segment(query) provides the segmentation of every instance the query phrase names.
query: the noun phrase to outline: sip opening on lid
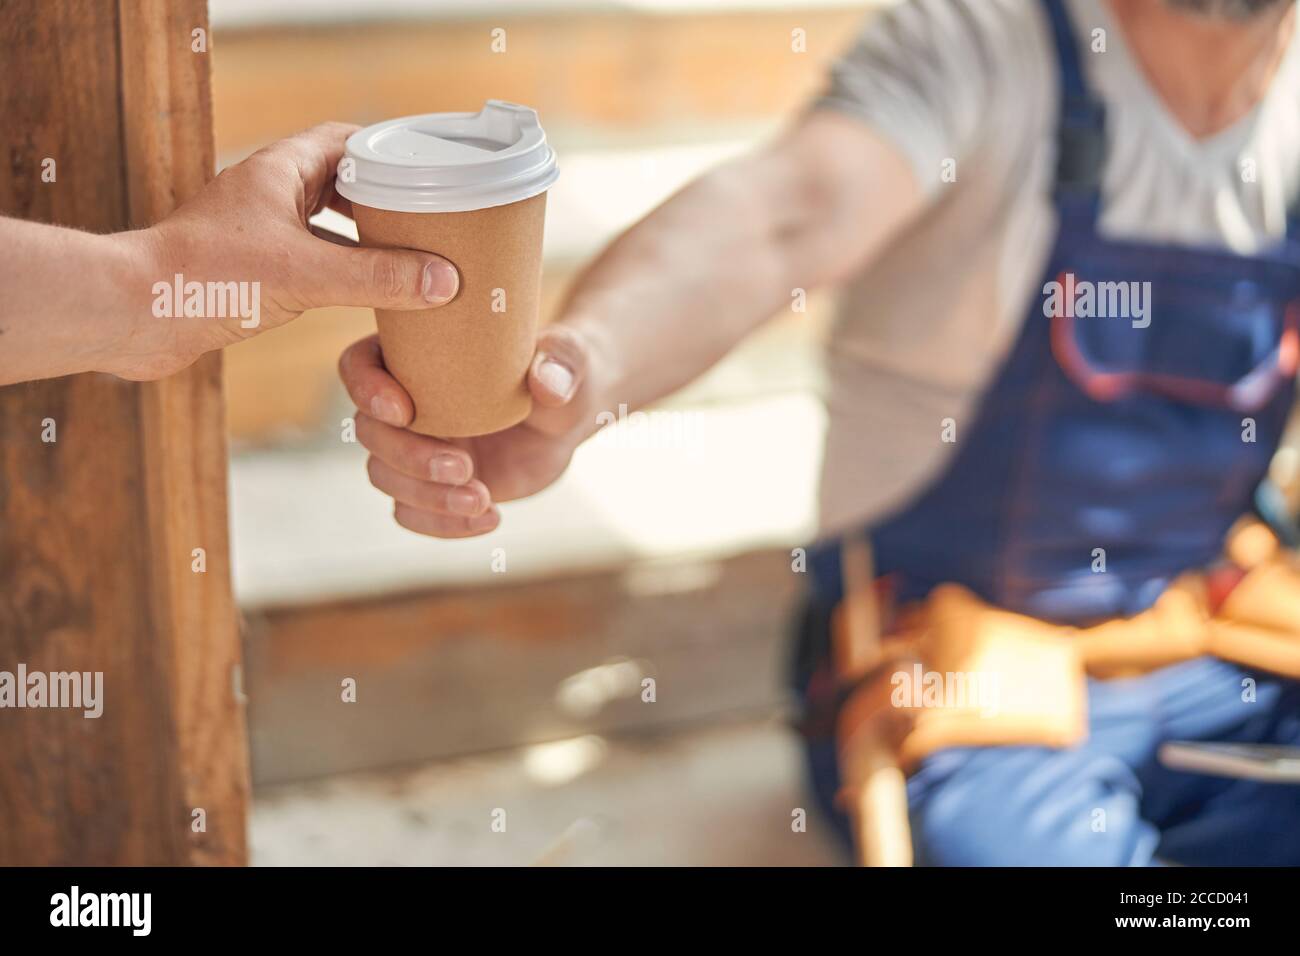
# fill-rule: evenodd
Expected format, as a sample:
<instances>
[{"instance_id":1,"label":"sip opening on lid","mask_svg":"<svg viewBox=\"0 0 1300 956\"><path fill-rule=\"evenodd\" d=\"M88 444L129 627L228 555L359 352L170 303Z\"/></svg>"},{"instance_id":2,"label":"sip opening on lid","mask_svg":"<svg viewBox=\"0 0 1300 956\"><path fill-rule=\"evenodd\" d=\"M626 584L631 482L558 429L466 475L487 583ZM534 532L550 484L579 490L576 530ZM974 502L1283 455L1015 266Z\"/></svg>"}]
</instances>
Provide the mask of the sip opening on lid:
<instances>
[{"instance_id":1,"label":"sip opening on lid","mask_svg":"<svg viewBox=\"0 0 1300 956\"><path fill-rule=\"evenodd\" d=\"M349 136L336 183L338 192L350 201L375 208L403 212L458 212L509 204L535 196L549 188L558 176L558 165L534 109L500 100L489 100L478 113L435 113L399 118L367 127Z\"/></svg>"}]
</instances>

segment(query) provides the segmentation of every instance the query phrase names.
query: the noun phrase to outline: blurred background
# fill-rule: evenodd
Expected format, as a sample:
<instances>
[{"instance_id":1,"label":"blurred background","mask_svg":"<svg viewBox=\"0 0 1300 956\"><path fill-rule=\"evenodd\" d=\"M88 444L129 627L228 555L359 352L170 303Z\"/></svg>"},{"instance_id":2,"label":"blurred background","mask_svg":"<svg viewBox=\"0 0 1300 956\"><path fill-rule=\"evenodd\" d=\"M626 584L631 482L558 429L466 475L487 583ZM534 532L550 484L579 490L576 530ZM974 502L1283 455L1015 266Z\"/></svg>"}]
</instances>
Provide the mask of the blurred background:
<instances>
[{"instance_id":1,"label":"blurred background","mask_svg":"<svg viewBox=\"0 0 1300 956\"><path fill-rule=\"evenodd\" d=\"M806 833L791 827L794 812L810 805L783 687L788 635L800 587L790 552L811 538L824 423L817 353L830 303L812 298L806 312L778 315L707 376L665 402L586 443L559 484L533 499L504 506L502 528L486 538L446 543L415 536L392 523L390 501L367 483L362 447L342 441L343 422L353 411L334 373L339 352L375 327L370 310L327 309L226 351L234 584L245 618L245 675L255 792L251 847L255 864L825 864L845 861L822 821L810 813ZM277 0L211 0L214 111L220 164L235 163L263 144L329 118L368 123L417 112L477 109L491 97L535 106L560 158L562 174L548 201L544 296L548 320L579 267L609 240L702 170L768 137L820 87L826 67L879 2L735 0ZM341 701L344 679L356 680L356 703ZM506 810L506 832L492 832L493 811Z\"/></svg>"}]
</instances>

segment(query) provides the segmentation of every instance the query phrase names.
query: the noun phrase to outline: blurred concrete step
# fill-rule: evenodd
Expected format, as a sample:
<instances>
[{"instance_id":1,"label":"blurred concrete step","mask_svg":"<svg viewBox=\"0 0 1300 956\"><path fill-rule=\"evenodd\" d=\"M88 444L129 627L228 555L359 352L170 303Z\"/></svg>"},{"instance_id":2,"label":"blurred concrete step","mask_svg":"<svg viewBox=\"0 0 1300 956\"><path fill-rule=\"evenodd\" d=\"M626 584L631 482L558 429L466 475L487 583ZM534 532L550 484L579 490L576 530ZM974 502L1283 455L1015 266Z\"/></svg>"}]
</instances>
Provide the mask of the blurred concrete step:
<instances>
[{"instance_id":1,"label":"blurred concrete step","mask_svg":"<svg viewBox=\"0 0 1300 956\"><path fill-rule=\"evenodd\" d=\"M825 421L824 409L815 396L792 394L730 406L665 410L664 424L641 432L632 422L602 433L579 449L568 471L554 486L531 498L502 505L502 526L486 537L444 541L413 534L392 522L392 501L368 484L362 447L346 444L241 454L232 460L230 506L236 596L244 608L309 604L317 601L398 592L438 585L512 582L684 556L721 557L759 548L792 546L805 541L815 528L816 489ZM493 573L497 552L508 562L508 574Z\"/></svg>"},{"instance_id":2,"label":"blurred concrete step","mask_svg":"<svg viewBox=\"0 0 1300 956\"><path fill-rule=\"evenodd\" d=\"M757 720L631 738L585 736L534 747L426 764L414 768L258 789L253 802L250 846L253 865L364 865L757 866L843 865L848 858L809 802L797 740L778 721ZM792 813L807 810L807 831L792 829ZM505 811L505 832L493 831L494 811Z\"/></svg>"}]
</instances>

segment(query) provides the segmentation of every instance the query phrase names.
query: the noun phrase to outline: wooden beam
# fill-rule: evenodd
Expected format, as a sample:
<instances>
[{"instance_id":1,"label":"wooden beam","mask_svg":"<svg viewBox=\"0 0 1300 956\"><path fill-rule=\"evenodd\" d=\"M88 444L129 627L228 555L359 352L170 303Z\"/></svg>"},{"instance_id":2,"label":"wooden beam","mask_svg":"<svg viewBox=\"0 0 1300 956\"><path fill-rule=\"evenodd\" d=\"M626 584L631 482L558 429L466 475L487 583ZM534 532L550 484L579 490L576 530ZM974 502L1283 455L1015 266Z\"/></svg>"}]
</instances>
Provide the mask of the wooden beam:
<instances>
[{"instance_id":1,"label":"wooden beam","mask_svg":"<svg viewBox=\"0 0 1300 956\"><path fill-rule=\"evenodd\" d=\"M301 607L268 608L249 614L246 647L254 782L258 785L401 764L588 734L634 734L723 718L779 713L789 700L785 689L790 631L802 589L786 550L768 550L719 559L611 569L530 582L445 588ZM341 701L342 680L354 679L358 706ZM655 680L655 701L643 700L643 679Z\"/></svg>"},{"instance_id":2,"label":"wooden beam","mask_svg":"<svg viewBox=\"0 0 1300 956\"><path fill-rule=\"evenodd\" d=\"M243 712L235 690L240 660L237 617L231 594L226 517L226 454L219 355L210 355L178 376L141 385L97 374L0 388L0 671L103 672L103 714L96 720L70 709L0 709L0 864L243 864L246 860L247 759ZM0 91L0 213L102 231L145 225L163 216L210 178L214 170L208 53L192 51L193 30L208 30L204 0L12 0L0 5L0 58L6 79ZM42 182L42 161L56 162L56 182ZM192 571L193 551L204 549L206 572Z\"/></svg>"}]
</instances>

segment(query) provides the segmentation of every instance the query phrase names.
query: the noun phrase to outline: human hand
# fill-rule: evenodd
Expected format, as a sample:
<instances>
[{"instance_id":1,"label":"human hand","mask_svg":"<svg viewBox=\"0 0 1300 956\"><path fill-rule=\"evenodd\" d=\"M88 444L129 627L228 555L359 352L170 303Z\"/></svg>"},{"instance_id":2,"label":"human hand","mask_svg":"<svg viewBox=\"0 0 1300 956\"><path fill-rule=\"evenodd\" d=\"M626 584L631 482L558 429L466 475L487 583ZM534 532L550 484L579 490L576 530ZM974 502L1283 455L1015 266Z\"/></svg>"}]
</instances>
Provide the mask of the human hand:
<instances>
[{"instance_id":1,"label":"human hand","mask_svg":"<svg viewBox=\"0 0 1300 956\"><path fill-rule=\"evenodd\" d=\"M449 302L456 294L459 279L454 264L428 252L355 248L355 242L309 225L308 219L326 207L350 216L351 204L334 191L335 170L354 125L327 123L264 147L242 162L228 168L170 216L150 228L113 237L129 249L139 277L124 329L112 344L102 369L132 379L157 379L186 367L201 355L284 324L311 307L350 305L394 310L425 309ZM202 315L187 314L188 283L201 283L203 290L218 289L203 296ZM176 276L181 276L182 297L175 296Z\"/></svg>"},{"instance_id":2,"label":"human hand","mask_svg":"<svg viewBox=\"0 0 1300 956\"><path fill-rule=\"evenodd\" d=\"M576 447L596 429L595 371L599 366L589 341L575 329L561 323L549 326L541 333L526 382L534 400L533 412L523 422L498 433L471 438L437 439L407 430L414 417L414 405L409 395L384 367L378 336L371 336L352 345L342 354L338 368L346 389L357 407L356 432L358 441L370 452L367 468L372 485L395 500L394 520L409 530L440 538L470 537L495 530L501 519L495 504L533 494L552 484L565 470Z\"/></svg>"}]
</instances>

